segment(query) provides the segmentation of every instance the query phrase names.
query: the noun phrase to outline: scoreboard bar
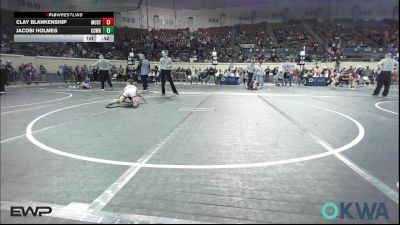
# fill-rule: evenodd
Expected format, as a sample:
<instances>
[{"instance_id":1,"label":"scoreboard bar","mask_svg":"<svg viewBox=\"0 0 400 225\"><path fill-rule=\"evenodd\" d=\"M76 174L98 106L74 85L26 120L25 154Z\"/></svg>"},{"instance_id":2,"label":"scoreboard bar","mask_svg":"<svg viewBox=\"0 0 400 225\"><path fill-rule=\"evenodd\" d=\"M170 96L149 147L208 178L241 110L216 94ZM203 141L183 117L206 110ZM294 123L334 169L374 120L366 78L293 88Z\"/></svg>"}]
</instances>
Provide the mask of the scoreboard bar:
<instances>
[{"instance_id":1,"label":"scoreboard bar","mask_svg":"<svg viewBox=\"0 0 400 225\"><path fill-rule=\"evenodd\" d=\"M53 35L47 34L43 35L29 34L23 34L21 35L18 34L14 35L14 42L114 42L114 35L65 35L67 34L61 35L62 34L57 35Z\"/></svg>"},{"instance_id":2,"label":"scoreboard bar","mask_svg":"<svg viewBox=\"0 0 400 225\"><path fill-rule=\"evenodd\" d=\"M114 42L114 12L14 12L14 41L17 42Z\"/></svg>"},{"instance_id":3,"label":"scoreboard bar","mask_svg":"<svg viewBox=\"0 0 400 225\"><path fill-rule=\"evenodd\" d=\"M114 27L104 26L99 26L95 27L89 26L68 26L60 27L56 26L52 27L31 26L29 27L15 27L14 35L15 34L111 34L109 35L114 34Z\"/></svg>"}]
</instances>

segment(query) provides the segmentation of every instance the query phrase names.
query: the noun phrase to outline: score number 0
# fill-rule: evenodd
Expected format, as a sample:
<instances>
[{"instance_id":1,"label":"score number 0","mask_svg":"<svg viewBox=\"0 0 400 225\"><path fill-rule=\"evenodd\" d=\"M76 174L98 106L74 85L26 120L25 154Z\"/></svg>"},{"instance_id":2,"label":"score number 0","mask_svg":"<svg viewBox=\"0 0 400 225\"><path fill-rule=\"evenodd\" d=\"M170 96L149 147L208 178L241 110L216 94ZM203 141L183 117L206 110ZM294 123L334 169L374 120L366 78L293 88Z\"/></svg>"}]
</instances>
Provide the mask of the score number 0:
<instances>
[{"instance_id":1,"label":"score number 0","mask_svg":"<svg viewBox=\"0 0 400 225\"><path fill-rule=\"evenodd\" d=\"M103 18L103 26L114 26L114 18Z\"/></svg>"}]
</instances>

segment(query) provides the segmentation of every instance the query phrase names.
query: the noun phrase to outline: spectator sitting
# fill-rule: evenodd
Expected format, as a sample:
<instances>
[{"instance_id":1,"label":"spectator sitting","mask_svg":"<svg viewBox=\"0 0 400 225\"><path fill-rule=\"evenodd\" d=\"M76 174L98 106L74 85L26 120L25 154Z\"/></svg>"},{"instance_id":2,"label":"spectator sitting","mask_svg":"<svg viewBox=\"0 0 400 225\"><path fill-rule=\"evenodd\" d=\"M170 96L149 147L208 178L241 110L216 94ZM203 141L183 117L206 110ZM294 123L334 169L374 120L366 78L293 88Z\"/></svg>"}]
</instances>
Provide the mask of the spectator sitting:
<instances>
[{"instance_id":1,"label":"spectator sitting","mask_svg":"<svg viewBox=\"0 0 400 225\"><path fill-rule=\"evenodd\" d=\"M288 82L291 87L292 85L292 77L290 73L288 73L290 72L286 70L283 75L284 79L284 86L288 86L287 85Z\"/></svg>"},{"instance_id":2,"label":"spectator sitting","mask_svg":"<svg viewBox=\"0 0 400 225\"><path fill-rule=\"evenodd\" d=\"M126 75L124 73L125 70L124 69L122 66L123 65L120 65L117 71L118 71L118 74L116 78L117 81L122 81L126 82L127 78L126 80Z\"/></svg>"},{"instance_id":3,"label":"spectator sitting","mask_svg":"<svg viewBox=\"0 0 400 225\"><path fill-rule=\"evenodd\" d=\"M283 85L283 81L284 77L283 78L283 73L280 69L278 72L274 77L274 83L278 86L279 86Z\"/></svg>"}]
</instances>

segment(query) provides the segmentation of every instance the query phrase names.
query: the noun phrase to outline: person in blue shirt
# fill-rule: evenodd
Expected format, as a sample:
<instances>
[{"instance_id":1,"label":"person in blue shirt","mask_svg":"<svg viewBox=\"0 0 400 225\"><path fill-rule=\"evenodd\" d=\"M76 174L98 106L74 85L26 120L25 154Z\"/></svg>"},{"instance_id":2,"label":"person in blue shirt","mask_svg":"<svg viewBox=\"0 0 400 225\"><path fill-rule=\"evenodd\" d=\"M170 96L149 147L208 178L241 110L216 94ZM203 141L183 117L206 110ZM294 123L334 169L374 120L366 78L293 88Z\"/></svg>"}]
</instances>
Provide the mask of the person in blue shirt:
<instances>
[{"instance_id":1,"label":"person in blue shirt","mask_svg":"<svg viewBox=\"0 0 400 225\"><path fill-rule=\"evenodd\" d=\"M144 54L140 53L139 55L139 60L140 58L139 64L137 68L138 71L141 77L142 82L143 86L143 91L147 91L148 87L147 81L149 73L150 73L150 64L148 60L146 59L145 58Z\"/></svg>"}]
</instances>

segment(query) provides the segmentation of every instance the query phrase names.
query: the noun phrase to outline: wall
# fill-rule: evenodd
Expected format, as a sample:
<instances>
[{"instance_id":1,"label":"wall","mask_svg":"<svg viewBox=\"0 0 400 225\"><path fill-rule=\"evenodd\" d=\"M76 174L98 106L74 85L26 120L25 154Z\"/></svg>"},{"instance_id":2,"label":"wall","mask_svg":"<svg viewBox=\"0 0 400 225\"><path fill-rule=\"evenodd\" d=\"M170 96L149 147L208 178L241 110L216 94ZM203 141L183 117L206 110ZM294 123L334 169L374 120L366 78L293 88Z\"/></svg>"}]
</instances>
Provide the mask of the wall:
<instances>
[{"instance_id":1,"label":"wall","mask_svg":"<svg viewBox=\"0 0 400 225\"><path fill-rule=\"evenodd\" d=\"M5 60L11 60L14 66L18 66L23 63L28 63L32 62L34 67L37 68L41 65L43 65L47 68L50 73L55 73L60 70L60 66L65 64L73 66L91 65L95 63L96 59L69 58L60 57L32 56L28 56L5 54L0 54L0 57ZM340 66L348 68L351 66L356 67L360 66L364 67L368 66L372 69L377 69L377 62L342 62ZM180 63L176 62L177 63L173 63L173 67L176 68L180 67L186 68L194 66L198 68L204 69L213 66L209 63L192 63L184 62ZM215 68L224 70L229 68L229 66L238 67L244 68L248 65L244 63L236 63L232 64L228 63L221 63ZM118 67L121 65L125 68L127 64L127 60L110 60L110 62ZM264 67L268 66L271 68L275 67L279 67L282 63L263 63ZM334 68L334 63L318 63L319 68L326 66L329 68ZM313 68L315 65L315 63L307 63L305 67L309 69ZM154 65L158 65L158 62L151 62L152 69Z\"/></svg>"},{"instance_id":2,"label":"wall","mask_svg":"<svg viewBox=\"0 0 400 225\"><path fill-rule=\"evenodd\" d=\"M197 10L183 9L177 10L177 17L176 24L169 25L165 25L166 29L183 28L187 28L187 23L188 17L193 17L194 21L194 28L218 27L221 24L209 22L209 18L214 18L219 19L222 13L226 15L225 26L232 26L236 24L250 24L252 20L240 20L239 17L246 17L251 19L251 13L255 12L256 16L253 23L265 22L272 23L280 23L285 22L285 19L316 19L320 20L339 19L352 19L353 6L359 6L359 10L356 11L356 17L363 20L378 19L376 20L387 19L391 19L393 14L393 8L398 6L398 1L366 0L354 0L350 1L340 0L284 0L271 0L266 4L252 5L246 6L245 10L241 7L233 7L209 9L201 9ZM153 25L153 15L159 15L160 19L169 20L174 20L174 10L149 6L149 24L152 29ZM145 8L141 8L144 16L146 13ZM396 18L398 21L398 13Z\"/></svg>"},{"instance_id":3,"label":"wall","mask_svg":"<svg viewBox=\"0 0 400 225\"><path fill-rule=\"evenodd\" d=\"M209 22L209 18L214 18L219 20L222 13L226 14L225 25L230 26L237 24L243 24L263 22L274 23L280 23L285 21L285 17L289 19L301 18L306 19L318 19L322 20L335 19L352 19L353 6L359 6L356 17L363 20L392 18L395 7L398 7L399 2L395 0L287 0L270 0L263 4L221 8L207 9L203 8L195 10L189 9L180 9L176 11L176 19L175 21L175 13L170 4L169 8L164 8L148 5L148 16L149 20L147 21L146 7L145 0L139 10L125 10L134 7L129 1L119 4L103 1L99 1L98 5L95 1L63 0L65 1L57 1L57 11L98 11L111 10L115 11L116 25L137 28L147 28L148 21L149 28L153 28L153 16L157 14L160 18L160 28L172 29L179 28L187 28L187 24L188 17L193 17L193 29L212 27L218 27L221 23ZM54 2L47 0L2 0L1 7L13 11L17 10L22 11L43 11L55 9ZM249 20L239 20L240 16L250 18L253 11L256 16L253 21ZM134 23L121 20L122 17L129 18L134 18ZM394 18L398 21L398 12Z\"/></svg>"}]
</instances>

